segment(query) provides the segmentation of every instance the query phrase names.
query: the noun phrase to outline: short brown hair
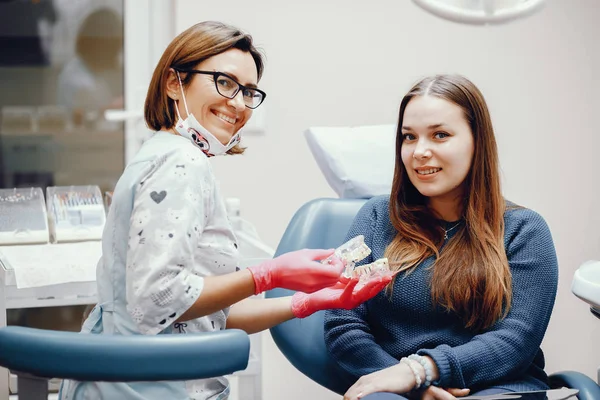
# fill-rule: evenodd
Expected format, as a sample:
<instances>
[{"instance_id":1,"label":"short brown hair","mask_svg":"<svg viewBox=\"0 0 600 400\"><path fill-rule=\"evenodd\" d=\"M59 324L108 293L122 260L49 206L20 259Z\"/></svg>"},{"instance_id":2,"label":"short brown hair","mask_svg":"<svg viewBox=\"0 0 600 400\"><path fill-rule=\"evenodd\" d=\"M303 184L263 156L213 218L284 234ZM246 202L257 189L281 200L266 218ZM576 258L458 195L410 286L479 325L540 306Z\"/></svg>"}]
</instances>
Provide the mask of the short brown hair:
<instances>
[{"instance_id":1,"label":"short brown hair","mask_svg":"<svg viewBox=\"0 0 600 400\"><path fill-rule=\"evenodd\" d=\"M177 36L168 46L164 52L155 69L151 80L146 98L144 110L145 120L148 126L153 130L170 129L175 125L177 118L175 101L168 97L166 87L167 79L170 69L181 70L192 69L199 63L209 58L234 48L250 53L255 62L259 81L263 72L264 64L262 55L254 45L251 36L232 26L213 21L206 21L194 25ZM245 151L238 144L226 153L230 154L240 154ZM191 82L192 74L186 74L181 80L185 88Z\"/></svg>"}]
</instances>

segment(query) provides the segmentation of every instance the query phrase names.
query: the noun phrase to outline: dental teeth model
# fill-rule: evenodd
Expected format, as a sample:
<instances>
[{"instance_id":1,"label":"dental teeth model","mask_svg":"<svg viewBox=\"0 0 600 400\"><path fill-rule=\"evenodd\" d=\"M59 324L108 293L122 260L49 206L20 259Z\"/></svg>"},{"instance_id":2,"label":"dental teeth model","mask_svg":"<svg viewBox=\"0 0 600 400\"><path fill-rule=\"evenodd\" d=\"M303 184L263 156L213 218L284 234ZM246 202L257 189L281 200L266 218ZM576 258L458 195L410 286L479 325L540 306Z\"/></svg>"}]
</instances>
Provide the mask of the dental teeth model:
<instances>
[{"instance_id":1,"label":"dental teeth model","mask_svg":"<svg viewBox=\"0 0 600 400\"><path fill-rule=\"evenodd\" d=\"M355 268L351 273L351 277L358 277L362 281L367 281L372 279L378 277L384 276L392 273L389 268L388 258L382 258L377 260L372 263L360 266Z\"/></svg>"},{"instance_id":2,"label":"dental teeth model","mask_svg":"<svg viewBox=\"0 0 600 400\"><path fill-rule=\"evenodd\" d=\"M336 249L332 255L320 262L327 264L331 262L334 256L343 260L347 263L343 276L347 278L359 277L360 282L365 282L375 278L387 275L392 274L390 270L387 258L381 258L371 263L357 267L354 267L356 263L362 260L371 254L371 249L365 244L363 235L358 235Z\"/></svg>"},{"instance_id":3,"label":"dental teeth model","mask_svg":"<svg viewBox=\"0 0 600 400\"><path fill-rule=\"evenodd\" d=\"M329 264L334 256L343 260L346 262L346 268L344 274L345 277L351 277L356 263L362 260L371 254L371 250L364 242L364 235L358 235L345 243L336 249L334 254L323 260L322 263Z\"/></svg>"}]
</instances>

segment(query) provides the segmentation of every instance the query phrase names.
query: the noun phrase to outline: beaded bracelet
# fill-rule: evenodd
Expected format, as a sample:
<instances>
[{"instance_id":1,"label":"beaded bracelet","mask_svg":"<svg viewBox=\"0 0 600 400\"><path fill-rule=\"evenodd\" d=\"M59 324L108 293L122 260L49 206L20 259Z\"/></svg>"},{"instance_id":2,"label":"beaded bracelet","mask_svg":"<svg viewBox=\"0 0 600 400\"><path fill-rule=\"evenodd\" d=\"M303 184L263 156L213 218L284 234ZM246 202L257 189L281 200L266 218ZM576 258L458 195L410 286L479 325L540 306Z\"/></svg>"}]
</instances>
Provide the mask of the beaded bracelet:
<instances>
[{"instance_id":1,"label":"beaded bracelet","mask_svg":"<svg viewBox=\"0 0 600 400\"><path fill-rule=\"evenodd\" d=\"M433 376L433 368L430 361L426 358L417 354L413 354L408 357L409 360L413 360L417 362L424 367L425 375L425 381L422 385L426 388L432 384Z\"/></svg>"},{"instance_id":2,"label":"beaded bracelet","mask_svg":"<svg viewBox=\"0 0 600 400\"><path fill-rule=\"evenodd\" d=\"M415 390L420 388L422 382L421 379L419 372L409 359L410 358L402 357L400 361L401 363L405 364L410 368L414 375L416 383L415 384L414 388Z\"/></svg>"}]
</instances>

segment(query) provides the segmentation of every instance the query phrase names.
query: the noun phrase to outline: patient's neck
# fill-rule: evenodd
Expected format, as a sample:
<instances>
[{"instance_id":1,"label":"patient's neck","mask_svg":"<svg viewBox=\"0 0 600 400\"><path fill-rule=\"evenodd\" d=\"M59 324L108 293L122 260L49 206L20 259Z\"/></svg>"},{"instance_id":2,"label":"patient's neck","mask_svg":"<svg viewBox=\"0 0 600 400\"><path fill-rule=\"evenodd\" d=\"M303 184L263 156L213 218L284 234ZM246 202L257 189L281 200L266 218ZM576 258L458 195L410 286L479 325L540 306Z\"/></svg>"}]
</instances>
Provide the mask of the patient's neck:
<instances>
[{"instance_id":1,"label":"patient's neck","mask_svg":"<svg viewBox=\"0 0 600 400\"><path fill-rule=\"evenodd\" d=\"M428 200L428 207L437 218L450 222L460 220L463 214L463 207L462 203L463 199L462 195L458 196L453 196L433 197Z\"/></svg>"}]
</instances>

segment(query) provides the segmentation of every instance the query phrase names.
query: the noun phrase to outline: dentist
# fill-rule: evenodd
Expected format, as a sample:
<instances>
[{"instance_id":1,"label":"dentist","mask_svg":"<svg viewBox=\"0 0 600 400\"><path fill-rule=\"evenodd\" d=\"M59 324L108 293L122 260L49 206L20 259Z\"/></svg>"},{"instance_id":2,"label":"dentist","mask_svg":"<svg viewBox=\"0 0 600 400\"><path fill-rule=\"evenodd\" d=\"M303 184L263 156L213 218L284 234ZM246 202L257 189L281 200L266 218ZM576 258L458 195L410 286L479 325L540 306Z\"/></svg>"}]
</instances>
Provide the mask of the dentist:
<instances>
[{"instance_id":1,"label":"dentist","mask_svg":"<svg viewBox=\"0 0 600 400\"><path fill-rule=\"evenodd\" d=\"M111 335L138 335L181 334L216 331L228 328L242 329L249 333L258 332L295 317L304 317L323 309L338 308L351 309L372 297L388 283L390 279L381 279L355 289L357 281L340 278L343 263L335 258L331 265L324 265L317 261L332 255L333 250L302 250L288 253L245 270L239 269L236 238L230 225L209 158L226 154L241 154L245 151L240 145L240 131L267 95L257 86L263 72L263 59L253 44L252 37L231 26L216 22L202 22L183 32L170 43L157 65L150 84L145 105L145 122L156 132L143 146L126 168L116 186L103 237L103 254L97 268L98 303L84 323L82 332ZM230 387L225 377L181 382L138 382L130 383L65 381L60 394L61 400L86 399L227 399ZM275 299L249 299L254 295L276 287L299 291L292 297Z\"/></svg>"}]
</instances>

